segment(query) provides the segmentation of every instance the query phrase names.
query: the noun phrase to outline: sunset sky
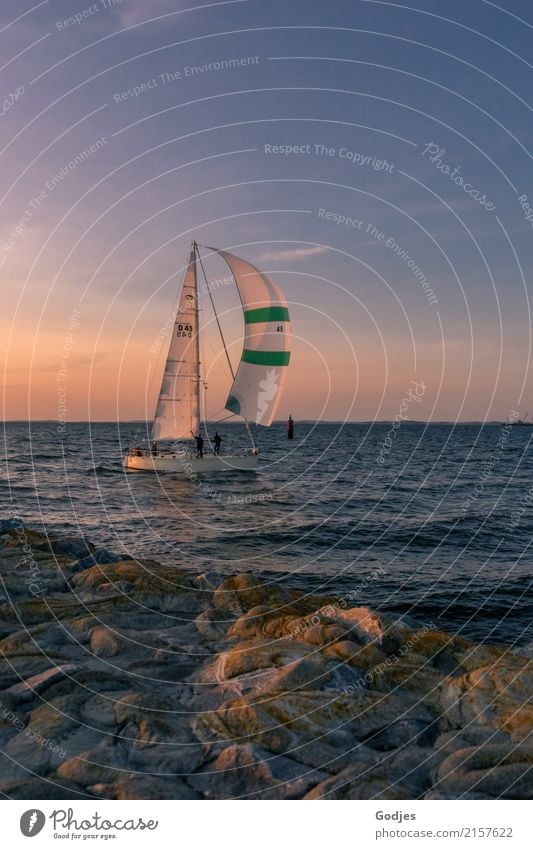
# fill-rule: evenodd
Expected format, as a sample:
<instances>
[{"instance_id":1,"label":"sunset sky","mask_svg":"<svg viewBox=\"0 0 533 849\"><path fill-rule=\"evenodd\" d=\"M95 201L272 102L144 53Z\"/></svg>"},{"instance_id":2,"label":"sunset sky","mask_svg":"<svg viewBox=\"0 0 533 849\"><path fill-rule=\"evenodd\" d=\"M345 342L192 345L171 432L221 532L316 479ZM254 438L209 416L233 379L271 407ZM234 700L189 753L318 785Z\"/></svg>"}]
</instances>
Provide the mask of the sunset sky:
<instances>
[{"instance_id":1,"label":"sunset sky","mask_svg":"<svg viewBox=\"0 0 533 849\"><path fill-rule=\"evenodd\" d=\"M232 251L259 265L280 285L290 303L294 334L293 355L279 417L363 420L393 418L413 379L426 385L423 401L408 410L411 418L441 420L505 419L513 409L533 412L529 292L533 262L532 99L525 72L530 67L533 11L528 1L415 0L410 4L372 0L235 0L195 6L178 0L64 0L3 0L0 9L2 97L0 128L1 171L0 250L2 359L5 363L4 419L57 419L59 393L63 390L70 421L151 418L165 354L151 351L176 302L191 240ZM240 355L243 324L237 295L220 260L206 259L206 270L216 280L215 295L235 361ZM210 415L222 407L229 387L205 292L202 305Z\"/></svg>"}]
</instances>

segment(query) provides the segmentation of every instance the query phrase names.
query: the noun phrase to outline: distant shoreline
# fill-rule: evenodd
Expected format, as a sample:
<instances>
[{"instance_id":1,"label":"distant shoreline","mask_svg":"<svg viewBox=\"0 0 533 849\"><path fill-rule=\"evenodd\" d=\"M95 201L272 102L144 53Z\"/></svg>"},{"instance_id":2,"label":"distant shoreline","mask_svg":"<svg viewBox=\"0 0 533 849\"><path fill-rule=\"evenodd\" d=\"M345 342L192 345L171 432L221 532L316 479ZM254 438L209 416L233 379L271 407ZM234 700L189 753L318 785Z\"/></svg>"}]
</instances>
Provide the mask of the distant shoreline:
<instances>
[{"instance_id":1,"label":"distant shoreline","mask_svg":"<svg viewBox=\"0 0 533 849\"><path fill-rule=\"evenodd\" d=\"M439 426L445 425L456 426L472 425L485 426L493 426L500 425L505 421L497 419L487 421L469 420L461 421L443 420L433 421L404 419L404 424L416 425ZM316 425L328 424L345 425L390 425L393 419L371 420L324 420L294 419L295 424L305 425L309 424ZM66 423L71 425L78 424L88 424L97 425L101 424L116 425L133 425L146 426L147 422L140 420L73 420ZM10 419L2 421L2 424L58 424L56 419ZM232 426L242 425L242 421L225 421L223 424ZM286 425L286 419L274 420L273 425ZM221 422L214 421L206 423L213 426L221 424Z\"/></svg>"}]
</instances>

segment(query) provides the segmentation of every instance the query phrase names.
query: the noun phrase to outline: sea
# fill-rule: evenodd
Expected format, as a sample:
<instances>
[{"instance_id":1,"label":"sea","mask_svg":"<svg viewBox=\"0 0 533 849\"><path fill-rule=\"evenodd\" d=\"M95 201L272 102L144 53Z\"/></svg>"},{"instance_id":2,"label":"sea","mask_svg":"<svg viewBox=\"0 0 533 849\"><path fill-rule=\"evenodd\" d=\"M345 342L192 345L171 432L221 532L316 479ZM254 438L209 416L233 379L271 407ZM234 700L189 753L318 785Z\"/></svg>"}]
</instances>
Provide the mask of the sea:
<instances>
[{"instance_id":1,"label":"sea","mask_svg":"<svg viewBox=\"0 0 533 849\"><path fill-rule=\"evenodd\" d=\"M146 430L140 423L69 423L62 428L55 422L7 422L3 428L0 498L0 519L17 514L30 527L53 534L82 535L117 554L159 561L162 569L173 564L194 572L251 573L275 584L330 595L389 614L401 616L481 642L503 644L531 653L532 643L533 427L510 427L508 423L475 424L375 423L295 422L294 440L288 440L284 423L254 432L260 450L258 471L185 478L124 471L121 456ZM243 426L227 423L216 426L222 436L222 453L248 445ZM216 428L206 425L206 450Z\"/></svg>"}]
</instances>

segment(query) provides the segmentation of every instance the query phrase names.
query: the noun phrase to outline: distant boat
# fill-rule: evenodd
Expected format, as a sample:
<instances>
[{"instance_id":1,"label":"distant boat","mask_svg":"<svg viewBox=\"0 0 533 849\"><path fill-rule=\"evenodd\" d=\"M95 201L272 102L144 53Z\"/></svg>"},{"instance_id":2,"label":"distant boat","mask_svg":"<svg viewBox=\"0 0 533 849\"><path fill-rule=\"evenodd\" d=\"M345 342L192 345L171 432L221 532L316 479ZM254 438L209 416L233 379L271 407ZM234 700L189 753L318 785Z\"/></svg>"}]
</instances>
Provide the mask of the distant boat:
<instances>
[{"instance_id":1,"label":"distant boat","mask_svg":"<svg viewBox=\"0 0 533 849\"><path fill-rule=\"evenodd\" d=\"M251 445L239 453L230 454L204 453L201 438L201 383L200 342L201 331L199 319L198 288L198 267L205 274L198 244L193 241L183 283L154 418L149 449L134 445L123 459L124 468L133 471L171 472L189 476L199 473L256 469L258 451L251 432L250 423L269 427L277 410L290 356L290 319L287 301L278 286L249 262L229 252L212 248L205 248L221 256L229 267L239 294L244 316L244 346L236 374L233 369L208 281L204 291L208 292L233 382L225 406L230 415L242 417ZM160 447L160 442L167 443L167 447Z\"/></svg>"},{"instance_id":2,"label":"distant boat","mask_svg":"<svg viewBox=\"0 0 533 849\"><path fill-rule=\"evenodd\" d=\"M518 419L514 421L509 422L510 426L533 426L533 422L529 421L527 421L527 418L529 414L526 414L524 418L525 419Z\"/></svg>"}]
</instances>

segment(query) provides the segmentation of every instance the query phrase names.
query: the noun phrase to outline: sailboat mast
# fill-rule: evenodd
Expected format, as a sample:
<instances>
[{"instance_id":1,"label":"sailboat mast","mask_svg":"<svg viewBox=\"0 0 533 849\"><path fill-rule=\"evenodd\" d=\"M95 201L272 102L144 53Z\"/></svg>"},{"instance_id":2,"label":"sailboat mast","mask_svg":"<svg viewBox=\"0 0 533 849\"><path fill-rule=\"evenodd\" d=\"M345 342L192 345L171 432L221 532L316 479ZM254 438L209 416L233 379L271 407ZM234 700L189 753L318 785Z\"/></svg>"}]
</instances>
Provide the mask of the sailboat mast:
<instances>
[{"instance_id":1,"label":"sailboat mast","mask_svg":"<svg viewBox=\"0 0 533 849\"><path fill-rule=\"evenodd\" d=\"M198 425L198 434L200 433L201 421L201 392L200 388L201 378L200 349L200 334L199 311L198 286L197 261L199 257L197 244L195 240L193 243L194 263L194 293L195 315L195 325L196 329L195 340L195 355L196 371L195 375L196 385L196 402Z\"/></svg>"}]
</instances>

